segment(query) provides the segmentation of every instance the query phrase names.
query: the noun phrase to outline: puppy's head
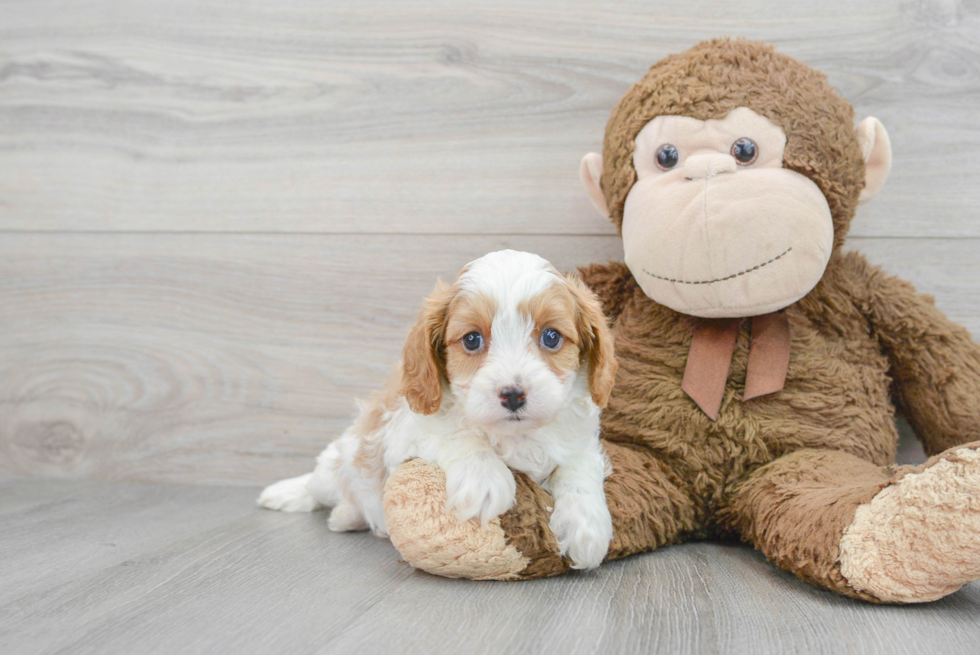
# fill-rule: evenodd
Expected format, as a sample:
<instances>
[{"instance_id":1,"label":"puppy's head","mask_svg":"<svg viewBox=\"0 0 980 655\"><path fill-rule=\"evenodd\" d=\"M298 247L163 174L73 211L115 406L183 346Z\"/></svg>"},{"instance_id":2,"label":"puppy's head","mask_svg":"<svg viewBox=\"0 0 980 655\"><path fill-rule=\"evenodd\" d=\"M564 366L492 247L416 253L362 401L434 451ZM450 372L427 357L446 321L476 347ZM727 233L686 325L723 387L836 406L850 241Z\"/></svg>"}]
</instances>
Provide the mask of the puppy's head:
<instances>
[{"instance_id":1,"label":"puppy's head","mask_svg":"<svg viewBox=\"0 0 980 655\"><path fill-rule=\"evenodd\" d=\"M596 296L575 276L562 276L545 259L526 253L503 251L492 253L470 263L451 286L439 285L427 301L405 344L402 391L414 411L431 415L441 407L445 385L468 420L489 430L513 432L532 429L551 421L564 404L576 395L589 394L598 407L604 407L612 390L616 368L611 334Z\"/></svg>"}]
</instances>

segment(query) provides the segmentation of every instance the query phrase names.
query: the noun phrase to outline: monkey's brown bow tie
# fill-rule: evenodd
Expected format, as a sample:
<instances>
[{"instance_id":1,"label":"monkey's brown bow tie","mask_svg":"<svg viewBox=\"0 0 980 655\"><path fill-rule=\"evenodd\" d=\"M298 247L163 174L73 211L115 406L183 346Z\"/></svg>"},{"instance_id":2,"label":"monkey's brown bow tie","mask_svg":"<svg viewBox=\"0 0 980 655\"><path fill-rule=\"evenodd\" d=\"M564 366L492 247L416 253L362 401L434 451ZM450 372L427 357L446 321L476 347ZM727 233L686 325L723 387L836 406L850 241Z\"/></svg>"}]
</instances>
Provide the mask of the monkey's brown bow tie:
<instances>
[{"instance_id":1,"label":"monkey's brown bow tie","mask_svg":"<svg viewBox=\"0 0 980 655\"><path fill-rule=\"evenodd\" d=\"M743 319L703 319L696 323L681 388L713 420L717 419L723 398L736 339ZM743 401L779 391L784 387L790 352L790 336L789 323L784 313L776 312L753 317L751 329L752 333Z\"/></svg>"}]
</instances>

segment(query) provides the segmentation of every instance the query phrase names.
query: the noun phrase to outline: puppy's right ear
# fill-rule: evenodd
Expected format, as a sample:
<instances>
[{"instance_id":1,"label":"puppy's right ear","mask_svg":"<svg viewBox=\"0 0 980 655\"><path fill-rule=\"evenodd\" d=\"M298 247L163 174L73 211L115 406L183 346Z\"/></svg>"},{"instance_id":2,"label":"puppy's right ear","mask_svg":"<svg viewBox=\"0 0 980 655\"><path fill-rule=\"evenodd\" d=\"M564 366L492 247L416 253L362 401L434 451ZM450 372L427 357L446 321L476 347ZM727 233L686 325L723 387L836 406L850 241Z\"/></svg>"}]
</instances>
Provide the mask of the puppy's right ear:
<instances>
[{"instance_id":1,"label":"puppy's right ear","mask_svg":"<svg viewBox=\"0 0 980 655\"><path fill-rule=\"evenodd\" d=\"M451 289L440 281L433 292L425 301L416 321L405 342L403 352L403 371L399 392L404 395L413 412L428 415L433 414L440 409L442 394L442 383L445 378L444 334L448 308L454 294Z\"/></svg>"}]
</instances>

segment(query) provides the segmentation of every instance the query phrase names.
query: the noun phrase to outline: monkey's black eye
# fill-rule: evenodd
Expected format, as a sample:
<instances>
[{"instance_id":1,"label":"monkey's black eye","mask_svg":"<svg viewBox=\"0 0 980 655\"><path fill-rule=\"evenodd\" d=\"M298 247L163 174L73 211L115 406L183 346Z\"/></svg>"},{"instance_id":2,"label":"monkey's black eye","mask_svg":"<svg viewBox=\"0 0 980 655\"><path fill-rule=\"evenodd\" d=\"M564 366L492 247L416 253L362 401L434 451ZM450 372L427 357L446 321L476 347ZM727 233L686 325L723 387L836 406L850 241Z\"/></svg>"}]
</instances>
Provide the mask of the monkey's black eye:
<instances>
[{"instance_id":1,"label":"monkey's black eye","mask_svg":"<svg viewBox=\"0 0 980 655\"><path fill-rule=\"evenodd\" d=\"M754 162L758 155L758 148L755 142L749 138L743 137L735 141L731 148L731 154L736 160L739 165L745 166Z\"/></svg>"},{"instance_id":2,"label":"monkey's black eye","mask_svg":"<svg viewBox=\"0 0 980 655\"><path fill-rule=\"evenodd\" d=\"M541 332L540 342L543 347L548 350L556 350L563 344L563 337L557 330L549 328Z\"/></svg>"},{"instance_id":3,"label":"monkey's black eye","mask_svg":"<svg viewBox=\"0 0 980 655\"><path fill-rule=\"evenodd\" d=\"M678 163L679 155L676 147L670 144L663 144L656 150L656 162L658 167L663 170L670 170Z\"/></svg>"},{"instance_id":4,"label":"monkey's black eye","mask_svg":"<svg viewBox=\"0 0 980 655\"><path fill-rule=\"evenodd\" d=\"M467 334L463 337L462 342L464 349L470 352L475 352L481 349L483 345L483 336L478 332L474 331Z\"/></svg>"}]
</instances>

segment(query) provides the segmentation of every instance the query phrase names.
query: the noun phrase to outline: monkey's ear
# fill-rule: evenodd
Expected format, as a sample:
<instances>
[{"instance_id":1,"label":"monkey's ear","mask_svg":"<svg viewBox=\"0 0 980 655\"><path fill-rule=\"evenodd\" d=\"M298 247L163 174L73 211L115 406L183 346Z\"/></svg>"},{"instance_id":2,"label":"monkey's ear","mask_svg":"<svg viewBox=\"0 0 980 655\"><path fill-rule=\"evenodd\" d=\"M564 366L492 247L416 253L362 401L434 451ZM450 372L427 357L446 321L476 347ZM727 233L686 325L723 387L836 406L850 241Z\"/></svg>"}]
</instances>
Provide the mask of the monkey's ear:
<instances>
[{"instance_id":1,"label":"monkey's ear","mask_svg":"<svg viewBox=\"0 0 980 655\"><path fill-rule=\"evenodd\" d=\"M856 129L856 134L866 166L865 185L859 196L858 202L863 203L873 198L883 186L891 169L891 149L889 137L884 127L879 120L873 117L867 117L859 123Z\"/></svg>"},{"instance_id":2,"label":"monkey's ear","mask_svg":"<svg viewBox=\"0 0 980 655\"><path fill-rule=\"evenodd\" d=\"M583 157L580 164L580 178L594 206L604 218L609 218L609 213L605 198L600 186L600 182L603 166L603 160L600 154L590 152Z\"/></svg>"}]
</instances>

